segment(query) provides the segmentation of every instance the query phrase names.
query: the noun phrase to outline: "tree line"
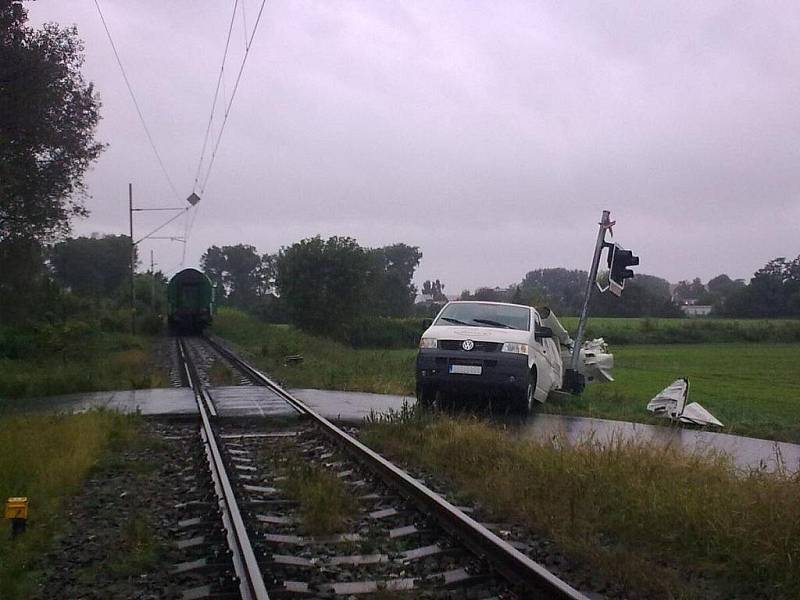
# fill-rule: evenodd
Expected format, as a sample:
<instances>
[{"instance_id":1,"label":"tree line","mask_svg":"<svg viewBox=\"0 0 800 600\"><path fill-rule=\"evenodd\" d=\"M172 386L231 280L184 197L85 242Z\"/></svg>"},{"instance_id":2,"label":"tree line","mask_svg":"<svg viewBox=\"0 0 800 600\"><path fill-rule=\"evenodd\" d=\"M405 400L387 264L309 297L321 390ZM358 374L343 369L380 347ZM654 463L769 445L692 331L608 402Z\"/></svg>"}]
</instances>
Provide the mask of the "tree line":
<instances>
[{"instance_id":1,"label":"tree line","mask_svg":"<svg viewBox=\"0 0 800 600\"><path fill-rule=\"evenodd\" d=\"M71 218L85 216L83 175L106 147L95 139L101 104L91 83L82 78L83 46L75 28L46 24L37 30L27 26L27 12L18 0L0 0L0 274L0 325L40 319L63 320L81 304L81 299L92 299L120 310L127 301L130 240L127 236L68 237ZM422 291L431 300L420 308L413 306L417 290L412 279L422 256L419 248L400 243L378 248L363 248L352 238L335 236L324 240L319 236L299 241L273 254L261 254L251 245L212 246L204 253L201 268L216 282L219 302L254 312L276 321L292 322L313 332L340 335L366 318L428 314L446 300L440 279L423 282ZM673 290L665 279L643 274L628 282L622 298L598 294L592 314L611 316L680 316L679 303L690 301L711 305L715 315L735 317L800 317L800 259L772 259L746 283L723 274L708 281L681 281ZM462 294L463 298L510 301L533 305L549 305L560 314L577 314L583 301L586 272L561 268L535 269L506 290L484 288ZM160 273L138 273L135 278L139 312L164 313L163 289L167 279Z\"/></svg>"},{"instance_id":2,"label":"tree line","mask_svg":"<svg viewBox=\"0 0 800 600\"><path fill-rule=\"evenodd\" d=\"M618 298L610 294L597 294L593 296L591 311L593 315L612 317L683 317L680 306L687 303L711 306L711 315L736 318L759 318L800 317L800 256L792 260L781 258L773 259L755 273L748 283L740 279L732 279L726 274L717 275L705 284L699 279L681 281L673 287L666 279L641 273L626 282L622 295ZM588 271L559 268L543 268L528 272L520 282L504 289L492 288L479 288L473 292L464 290L460 299L511 302L536 306L548 305L560 315L579 315L583 302ZM601 285L608 274L600 274Z\"/></svg>"},{"instance_id":3,"label":"tree line","mask_svg":"<svg viewBox=\"0 0 800 600\"><path fill-rule=\"evenodd\" d=\"M201 257L201 268L215 284L218 304L248 311L273 322L290 322L308 331L349 340L355 335L364 336L364 323L377 318L429 315L446 301L441 280L424 281L421 292L430 299L426 304L414 305L418 289L412 279L423 255L418 247L400 243L377 248L362 247L353 238L336 236L324 239L317 235L282 248L276 254L260 253L253 245L210 246ZM68 318L83 298L117 311L117 329L125 328L129 298L130 238L122 235L68 238L53 244L29 243L0 244L0 264L5 266L0 283L0 312L5 323L44 320L56 321ZM776 258L757 271L748 283L721 274L704 284L699 278L672 286L663 278L642 274L627 282L621 298L606 294L596 294L591 311L594 316L641 317L682 317L679 305L685 302L711 305L716 316L753 318L800 317L800 256L792 260ZM513 302L535 306L549 306L560 315L576 315L581 309L587 272L562 268L546 268L529 271L519 283L504 289L481 288L461 293L461 299ZM136 274L137 311L141 317L164 315L166 277L159 271Z\"/></svg>"},{"instance_id":4,"label":"tree line","mask_svg":"<svg viewBox=\"0 0 800 600\"><path fill-rule=\"evenodd\" d=\"M286 246L275 254L260 254L253 245L212 246L202 255L201 268L216 286L218 303L254 312L272 321L289 321L311 332L342 336L359 320L374 317L401 317L411 315L417 290L413 282L414 273L422 257L420 248L402 243L376 248L362 248L354 238L334 236L325 240L318 235Z\"/></svg>"}]
</instances>

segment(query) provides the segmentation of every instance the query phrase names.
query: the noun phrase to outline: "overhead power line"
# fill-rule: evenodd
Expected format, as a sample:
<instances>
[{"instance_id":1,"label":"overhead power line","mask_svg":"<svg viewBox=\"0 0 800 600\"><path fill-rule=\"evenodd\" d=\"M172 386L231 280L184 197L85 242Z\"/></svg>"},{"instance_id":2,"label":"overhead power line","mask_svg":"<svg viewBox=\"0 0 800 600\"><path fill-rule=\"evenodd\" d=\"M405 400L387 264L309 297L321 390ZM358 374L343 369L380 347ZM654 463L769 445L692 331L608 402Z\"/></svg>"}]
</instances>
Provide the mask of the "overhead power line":
<instances>
[{"instance_id":1,"label":"overhead power line","mask_svg":"<svg viewBox=\"0 0 800 600\"><path fill-rule=\"evenodd\" d=\"M253 29L248 40L245 12L245 2L242 0L241 6L243 26L245 41L245 50L230 97L227 103L223 117L208 165L199 190L200 195L203 196L210 175L227 121L244 69L254 39L266 4L266 0L262 0ZM235 0L226 38L225 47L213 98L211 111L209 118L194 182L193 191L198 191L198 183L202 169L208 142L220 93L220 88L224 86L224 72L233 28L239 1ZM196 206L192 213L185 229L183 254L181 261L181 267L185 259L186 247L192 231L199 207ZM225 104L224 93L222 103Z\"/></svg>"},{"instance_id":2,"label":"overhead power line","mask_svg":"<svg viewBox=\"0 0 800 600\"><path fill-rule=\"evenodd\" d=\"M204 138L201 152L194 180L193 192L197 190L197 185L200 175L210 133L219 94L220 87L223 80L225 66L227 57L238 4L238 0L235 0L232 14L228 29L224 51L214 94L212 105Z\"/></svg>"},{"instance_id":3,"label":"overhead power line","mask_svg":"<svg viewBox=\"0 0 800 600\"><path fill-rule=\"evenodd\" d=\"M223 116L223 120L213 149L207 170L200 189L201 196L204 193L216 156L224 131L233 102L235 98L245 65L262 16L266 0L262 0L251 35L246 45L244 54L235 82L230 98Z\"/></svg>"},{"instance_id":4,"label":"overhead power line","mask_svg":"<svg viewBox=\"0 0 800 600\"><path fill-rule=\"evenodd\" d=\"M135 241L134 244L137 244L146 239L152 236L190 210L191 206L184 208L180 209L181 211L151 231L146 235Z\"/></svg>"},{"instance_id":5,"label":"overhead power line","mask_svg":"<svg viewBox=\"0 0 800 600\"><path fill-rule=\"evenodd\" d=\"M138 116L154 154L167 181L172 191L176 198L181 199L158 151L144 117L131 84L128 78L117 49L103 14L98 0L93 0L98 12L123 78L137 112Z\"/></svg>"}]
</instances>

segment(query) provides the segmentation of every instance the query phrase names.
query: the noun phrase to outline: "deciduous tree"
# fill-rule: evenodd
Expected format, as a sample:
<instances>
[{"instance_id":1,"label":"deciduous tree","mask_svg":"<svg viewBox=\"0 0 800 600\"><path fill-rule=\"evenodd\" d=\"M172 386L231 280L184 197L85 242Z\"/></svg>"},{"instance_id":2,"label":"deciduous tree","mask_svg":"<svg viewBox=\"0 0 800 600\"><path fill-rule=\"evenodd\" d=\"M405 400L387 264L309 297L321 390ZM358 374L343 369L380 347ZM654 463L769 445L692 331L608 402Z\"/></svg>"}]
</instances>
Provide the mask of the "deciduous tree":
<instances>
[{"instance_id":1,"label":"deciduous tree","mask_svg":"<svg viewBox=\"0 0 800 600\"><path fill-rule=\"evenodd\" d=\"M100 237L85 237L71 238L56 244L50 251L50 263L55 277L58 282L79 294L96 297L111 297L130 278L130 237L123 235L109 235Z\"/></svg>"},{"instance_id":2,"label":"deciduous tree","mask_svg":"<svg viewBox=\"0 0 800 600\"><path fill-rule=\"evenodd\" d=\"M12 237L42 239L68 231L70 217L85 215L83 174L104 148L94 138L100 104L91 84L82 77L83 45L75 27L61 28L54 24L45 24L38 31L26 26L27 13L19 1L0 0L0 243Z\"/></svg>"},{"instance_id":3,"label":"deciduous tree","mask_svg":"<svg viewBox=\"0 0 800 600\"><path fill-rule=\"evenodd\" d=\"M367 291L368 273L372 262L366 251L352 238L335 236L325 240L317 236L306 239L284 248L278 253L275 263L276 285L280 295L286 306L292 322L305 329L322 334L341 335L363 312Z\"/></svg>"},{"instance_id":4,"label":"deciduous tree","mask_svg":"<svg viewBox=\"0 0 800 600\"><path fill-rule=\"evenodd\" d=\"M220 247L212 246L201 256L201 268L217 286L217 298L219 302L245 309L255 308L264 297L271 293L274 286L273 259L267 254L261 256L253 245L238 244Z\"/></svg>"},{"instance_id":5,"label":"deciduous tree","mask_svg":"<svg viewBox=\"0 0 800 600\"><path fill-rule=\"evenodd\" d=\"M417 290L412 281L414 273L422 257L419 247L399 243L380 248L369 250L368 254L372 261L372 266L368 283L370 294L370 312L383 316L401 317L410 314L416 296Z\"/></svg>"},{"instance_id":6,"label":"deciduous tree","mask_svg":"<svg viewBox=\"0 0 800 600\"><path fill-rule=\"evenodd\" d=\"M423 294L431 296L434 302L438 303L447 301L447 297L444 293L445 285L438 279L434 280L427 280L423 283L422 292Z\"/></svg>"}]
</instances>

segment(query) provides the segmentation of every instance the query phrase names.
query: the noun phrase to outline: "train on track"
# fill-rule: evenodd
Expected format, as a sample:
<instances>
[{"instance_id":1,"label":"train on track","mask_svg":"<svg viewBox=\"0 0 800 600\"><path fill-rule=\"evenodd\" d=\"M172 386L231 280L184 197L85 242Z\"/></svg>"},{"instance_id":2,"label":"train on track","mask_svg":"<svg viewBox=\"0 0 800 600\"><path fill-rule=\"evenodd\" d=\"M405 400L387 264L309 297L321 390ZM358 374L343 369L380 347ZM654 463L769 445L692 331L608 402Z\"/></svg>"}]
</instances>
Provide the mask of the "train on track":
<instances>
[{"instance_id":1,"label":"train on track","mask_svg":"<svg viewBox=\"0 0 800 600\"><path fill-rule=\"evenodd\" d=\"M212 323L214 311L214 287L211 281L204 273L192 268L188 268L176 273L170 280L167 287L167 316L169 326L178 333L200 333Z\"/></svg>"}]
</instances>

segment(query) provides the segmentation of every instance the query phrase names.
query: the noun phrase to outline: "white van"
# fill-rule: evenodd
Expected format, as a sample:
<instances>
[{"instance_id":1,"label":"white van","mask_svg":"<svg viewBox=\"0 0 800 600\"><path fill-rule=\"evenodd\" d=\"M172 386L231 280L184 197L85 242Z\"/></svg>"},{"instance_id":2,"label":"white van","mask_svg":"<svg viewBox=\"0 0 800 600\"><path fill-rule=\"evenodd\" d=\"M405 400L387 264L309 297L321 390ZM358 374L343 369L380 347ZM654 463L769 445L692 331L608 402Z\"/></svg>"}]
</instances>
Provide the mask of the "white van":
<instances>
[{"instance_id":1,"label":"white van","mask_svg":"<svg viewBox=\"0 0 800 600\"><path fill-rule=\"evenodd\" d=\"M544 402L551 391L562 389L565 366L569 362L572 346L571 338L552 312L544 307L541 312L532 307L499 302L456 301L446 304L421 337L416 364L417 399L424 405L433 405L441 392L481 390L506 393L516 407L529 412L536 401ZM612 381L610 370L613 366L613 355L609 354L602 339L586 343L581 350L580 370L588 381Z\"/></svg>"}]
</instances>

